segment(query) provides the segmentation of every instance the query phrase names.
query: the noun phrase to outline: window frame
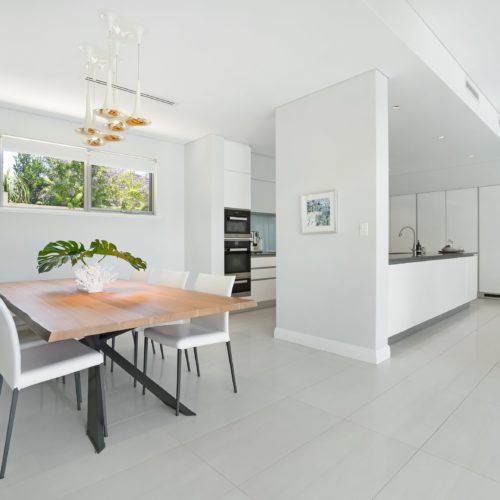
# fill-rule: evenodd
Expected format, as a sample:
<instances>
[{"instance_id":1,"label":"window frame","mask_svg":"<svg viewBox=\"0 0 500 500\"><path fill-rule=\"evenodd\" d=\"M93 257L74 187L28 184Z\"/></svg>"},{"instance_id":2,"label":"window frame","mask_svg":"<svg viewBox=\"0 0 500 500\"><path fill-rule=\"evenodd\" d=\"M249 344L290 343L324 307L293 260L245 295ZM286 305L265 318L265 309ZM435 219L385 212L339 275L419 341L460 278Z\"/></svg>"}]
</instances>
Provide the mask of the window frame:
<instances>
[{"instance_id":1,"label":"window frame","mask_svg":"<svg viewBox=\"0 0 500 500\"><path fill-rule=\"evenodd\" d=\"M63 206L59 206L28 204L4 204L3 195L0 198L0 209L19 209L21 210L32 209L39 211L51 211L75 213L81 214L86 213L120 214L131 215L156 216L156 212L157 184L156 180L158 163L156 159L142 156L116 152L105 150L98 150L114 157L132 158L154 163L152 171L144 170L137 168L127 168L124 166L123 170L131 170L141 172L145 172L149 174L149 210L122 210L110 208L96 208L92 207L92 165L96 165L92 160L92 154L94 151L88 148L63 144L42 140L19 137L4 134L0 136L0 180L3 181L4 171L4 138L14 139L28 141L34 143L40 143L69 148L74 148L75 150L84 151L84 158L83 162L84 166L84 202L82 208L71 208ZM1 191L3 194L3 185Z\"/></svg>"}]
</instances>

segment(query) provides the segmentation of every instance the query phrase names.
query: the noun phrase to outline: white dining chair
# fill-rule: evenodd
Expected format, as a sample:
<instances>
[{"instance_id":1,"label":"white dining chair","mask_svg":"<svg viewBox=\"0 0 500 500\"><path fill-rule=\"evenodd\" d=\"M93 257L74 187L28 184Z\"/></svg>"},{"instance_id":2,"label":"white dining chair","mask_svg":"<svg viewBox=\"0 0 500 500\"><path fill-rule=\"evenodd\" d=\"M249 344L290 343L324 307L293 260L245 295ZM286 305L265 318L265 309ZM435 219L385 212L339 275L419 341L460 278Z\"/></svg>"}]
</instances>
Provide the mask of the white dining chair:
<instances>
[{"instance_id":1,"label":"white dining chair","mask_svg":"<svg viewBox=\"0 0 500 500\"><path fill-rule=\"evenodd\" d=\"M25 322L18 322L14 316L14 321L18 335L21 350L23 350L46 344L47 342L26 326ZM77 407L79 412L81 409L82 397L80 372L74 372ZM65 384L65 376L61 377L63 384Z\"/></svg>"},{"instance_id":2,"label":"white dining chair","mask_svg":"<svg viewBox=\"0 0 500 500\"><path fill-rule=\"evenodd\" d=\"M183 271L174 271L165 269L162 270L158 284L163 286L181 289L185 289L189 276L189 272ZM134 332L134 366L137 367L138 349L138 340L137 336L140 329L136 329ZM160 344L160 349L163 360L164 358L164 354L163 345ZM164 325L181 323L182 320L164 324ZM186 350L186 359L190 371L189 358ZM154 348L154 343L151 339L151 344L153 349L153 353L155 353ZM138 380L134 379L134 388L136 385ZM145 393L145 387L143 387L143 393Z\"/></svg>"},{"instance_id":3,"label":"white dining chair","mask_svg":"<svg viewBox=\"0 0 500 500\"><path fill-rule=\"evenodd\" d=\"M133 270L129 278L131 282L132 281L140 283L148 283L150 279L150 272L152 271L148 268L144 270ZM114 336L111 341L111 347L115 350L116 341ZM115 361L111 360L110 369L112 373L114 370L114 362ZM133 331L134 337L134 345L136 344L135 331ZM106 365L106 355L104 358L104 365ZM154 344L152 345L154 352L155 350Z\"/></svg>"},{"instance_id":4,"label":"white dining chair","mask_svg":"<svg viewBox=\"0 0 500 500\"><path fill-rule=\"evenodd\" d=\"M1 468L0 469L0 479L4 478L12 434L19 391L28 387L102 364L103 360L102 354L86 346L75 340L68 340L51 343L46 342L25 349L21 349L17 330L13 319L5 303L0 299L0 395L4 380L12 390L12 396L6 436ZM101 386L101 395L105 389Z\"/></svg>"},{"instance_id":5,"label":"white dining chair","mask_svg":"<svg viewBox=\"0 0 500 500\"><path fill-rule=\"evenodd\" d=\"M196 362L198 377L200 374L197 348L203 346L226 342L234 392L237 393L237 388L232 357L229 330L229 312L220 314L200 317L191 319L190 322L163 326L158 326L145 329L144 356L144 364L143 369L145 374L147 369L147 339L153 340L161 345L165 345L177 349L177 372L176 395L176 415L179 415L181 377L182 351L193 348ZM223 276L200 273L195 282L193 290L206 293L227 296L231 296L235 278L234 276Z\"/></svg>"}]
</instances>

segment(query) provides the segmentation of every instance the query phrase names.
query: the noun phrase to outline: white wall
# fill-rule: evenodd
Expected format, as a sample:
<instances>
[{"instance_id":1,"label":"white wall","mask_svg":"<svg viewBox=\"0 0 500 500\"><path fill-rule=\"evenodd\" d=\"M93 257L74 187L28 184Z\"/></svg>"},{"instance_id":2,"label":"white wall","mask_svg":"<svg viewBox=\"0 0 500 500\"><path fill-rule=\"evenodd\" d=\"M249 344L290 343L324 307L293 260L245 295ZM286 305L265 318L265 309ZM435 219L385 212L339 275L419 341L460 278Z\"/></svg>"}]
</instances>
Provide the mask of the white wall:
<instances>
[{"instance_id":1,"label":"white wall","mask_svg":"<svg viewBox=\"0 0 500 500\"><path fill-rule=\"evenodd\" d=\"M254 153L252 153L251 164L251 176L252 180L251 193L252 200L251 207L253 212L276 213L276 172L275 159L270 157Z\"/></svg>"},{"instance_id":2,"label":"white wall","mask_svg":"<svg viewBox=\"0 0 500 500\"><path fill-rule=\"evenodd\" d=\"M209 135L190 143L186 145L185 180L185 214L186 228L185 237L186 259L186 267L191 273L206 272L211 273L224 274L224 140L222 136Z\"/></svg>"},{"instance_id":3,"label":"white wall","mask_svg":"<svg viewBox=\"0 0 500 500\"><path fill-rule=\"evenodd\" d=\"M500 185L500 161L498 162L488 162L462 166L458 166L436 170L426 170L424 167L422 172L415 172L390 175L390 194L394 195L427 192L493 185Z\"/></svg>"},{"instance_id":4,"label":"white wall","mask_svg":"<svg viewBox=\"0 0 500 500\"><path fill-rule=\"evenodd\" d=\"M48 242L57 239L74 239L86 244L95 238L109 239L121 249L129 251L145 259L150 267L157 270L163 268L184 269L184 146L164 141L128 134L126 141L104 148L108 150L149 157L158 159L157 188L157 216L150 216L90 214L78 214L73 212L51 213L29 209L25 211L18 209L0 209L0 281L37 279L36 260L38 251ZM73 129L81 124L70 121L23 112L0 108L0 134L5 134L80 146L82 137L77 135ZM106 259L123 277L128 277L132 268L112 259ZM43 278L52 278L72 275L70 266L41 276Z\"/></svg>"},{"instance_id":5,"label":"white wall","mask_svg":"<svg viewBox=\"0 0 500 500\"><path fill-rule=\"evenodd\" d=\"M276 337L372 362L379 362L391 355L387 343L388 227L388 150L387 79L377 71L372 71L277 108L276 116L276 139L277 235L277 320ZM300 195L336 188L338 195L338 234L302 234L300 226ZM369 226L369 236L359 236L359 224L366 222Z\"/></svg>"}]
</instances>

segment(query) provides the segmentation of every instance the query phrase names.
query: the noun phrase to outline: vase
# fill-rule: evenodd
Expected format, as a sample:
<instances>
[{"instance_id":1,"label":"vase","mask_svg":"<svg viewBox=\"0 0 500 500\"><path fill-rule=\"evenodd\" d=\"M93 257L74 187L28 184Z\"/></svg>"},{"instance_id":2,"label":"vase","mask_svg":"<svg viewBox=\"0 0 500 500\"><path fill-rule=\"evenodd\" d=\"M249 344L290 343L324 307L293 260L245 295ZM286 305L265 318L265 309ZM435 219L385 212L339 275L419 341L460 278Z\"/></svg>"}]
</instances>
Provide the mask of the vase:
<instances>
[{"instance_id":1,"label":"vase","mask_svg":"<svg viewBox=\"0 0 500 500\"><path fill-rule=\"evenodd\" d=\"M117 276L112 270L105 266L103 266L97 263L92 265L85 265L75 270L76 283L78 289L91 293L103 292L106 285L111 283L116 280Z\"/></svg>"}]
</instances>

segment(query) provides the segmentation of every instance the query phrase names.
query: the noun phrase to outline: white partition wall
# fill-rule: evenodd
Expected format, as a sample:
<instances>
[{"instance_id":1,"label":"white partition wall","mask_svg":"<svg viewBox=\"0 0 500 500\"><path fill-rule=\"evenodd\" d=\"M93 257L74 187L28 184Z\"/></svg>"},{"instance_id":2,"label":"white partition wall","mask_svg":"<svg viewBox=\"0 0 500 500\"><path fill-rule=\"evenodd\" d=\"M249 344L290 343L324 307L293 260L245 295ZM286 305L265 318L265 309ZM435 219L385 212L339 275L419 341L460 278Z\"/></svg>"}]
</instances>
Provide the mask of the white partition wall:
<instances>
[{"instance_id":1,"label":"white partition wall","mask_svg":"<svg viewBox=\"0 0 500 500\"><path fill-rule=\"evenodd\" d=\"M393 196L390 199L390 240L389 242L390 252L409 252L413 244L413 236L410 230L404 230L402 237L398 236L401 229L405 226L411 226L416 232L416 194Z\"/></svg>"},{"instance_id":2,"label":"white partition wall","mask_svg":"<svg viewBox=\"0 0 500 500\"><path fill-rule=\"evenodd\" d=\"M439 192L423 193L417 195L417 232L421 245L425 247L428 253L435 253L446 244L446 221L445 192L440 190Z\"/></svg>"},{"instance_id":3,"label":"white partition wall","mask_svg":"<svg viewBox=\"0 0 500 500\"><path fill-rule=\"evenodd\" d=\"M388 245L388 123L387 78L377 71L371 71L279 107L276 112L276 185L277 217L277 325L275 334L277 338L375 363L389 358L390 351L387 341ZM302 234L300 221L300 195L333 190L338 193L338 233ZM360 225L367 229L364 235L360 229Z\"/></svg>"},{"instance_id":4,"label":"white partition wall","mask_svg":"<svg viewBox=\"0 0 500 500\"><path fill-rule=\"evenodd\" d=\"M466 252L478 252L478 192L477 188L471 188L469 189L451 190L446 192L446 224L447 240L451 239L454 243L454 247L463 247Z\"/></svg>"},{"instance_id":5,"label":"white partition wall","mask_svg":"<svg viewBox=\"0 0 500 500\"><path fill-rule=\"evenodd\" d=\"M480 258L479 263L479 291L483 293L500 294L500 186L490 186L479 188L479 254Z\"/></svg>"}]
</instances>

